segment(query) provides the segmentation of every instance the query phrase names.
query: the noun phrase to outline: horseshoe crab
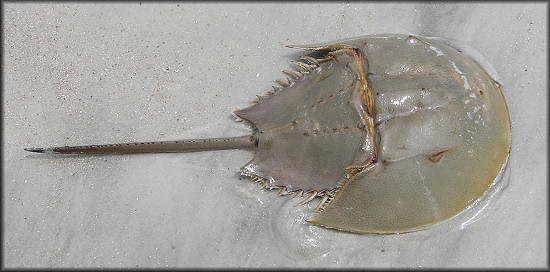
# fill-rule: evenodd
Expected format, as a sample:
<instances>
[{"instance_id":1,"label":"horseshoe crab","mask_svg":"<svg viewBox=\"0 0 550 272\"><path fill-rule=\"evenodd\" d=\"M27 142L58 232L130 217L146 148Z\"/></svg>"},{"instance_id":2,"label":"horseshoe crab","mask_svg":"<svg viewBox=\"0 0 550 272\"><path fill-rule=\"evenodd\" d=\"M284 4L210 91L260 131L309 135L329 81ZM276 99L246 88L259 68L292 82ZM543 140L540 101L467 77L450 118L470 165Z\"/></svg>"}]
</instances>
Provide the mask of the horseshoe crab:
<instances>
[{"instance_id":1,"label":"horseshoe crab","mask_svg":"<svg viewBox=\"0 0 550 272\"><path fill-rule=\"evenodd\" d=\"M262 183L265 188L281 188L280 194L297 193L308 196L302 204L316 197L322 198L309 222L330 228L359 233L391 234L420 230L460 213L481 197L508 164L511 147L511 121L505 98L500 87L477 62L467 55L437 39L396 34L366 36L331 43L305 46L287 46L311 52L293 62L295 69L283 71L288 77L265 96L259 96L255 105L235 111L236 116L253 124L254 134L246 136L229 138L42 148L30 148L25 150L38 153L81 154L170 152L191 152L230 149L246 149L254 152L254 158L240 169L240 173Z\"/></svg>"}]
</instances>

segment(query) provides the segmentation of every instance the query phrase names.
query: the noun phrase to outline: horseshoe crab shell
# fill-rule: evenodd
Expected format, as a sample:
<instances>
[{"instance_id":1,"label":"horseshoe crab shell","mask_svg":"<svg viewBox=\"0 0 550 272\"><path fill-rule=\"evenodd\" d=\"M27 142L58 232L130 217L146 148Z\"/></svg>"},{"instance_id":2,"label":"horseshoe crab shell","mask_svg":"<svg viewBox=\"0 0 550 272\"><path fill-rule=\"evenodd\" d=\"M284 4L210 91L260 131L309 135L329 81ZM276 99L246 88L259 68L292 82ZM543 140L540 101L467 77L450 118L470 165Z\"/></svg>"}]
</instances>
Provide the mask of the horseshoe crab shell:
<instances>
[{"instance_id":1,"label":"horseshoe crab shell","mask_svg":"<svg viewBox=\"0 0 550 272\"><path fill-rule=\"evenodd\" d=\"M264 183L266 188L281 188L281 192L296 192L310 195L306 201L318 197L324 197L309 222L331 228L353 232L385 234L408 232L425 228L461 212L481 197L508 164L511 145L511 122L506 102L500 87L477 62L462 52L436 39L391 34L368 36L319 45L290 47L314 52L293 62L298 69L283 71L291 77L277 82L283 87L277 87L266 96L261 96L254 106L236 111L236 115L254 125L255 133L251 136L223 139L189 140L182 141L26 149L33 152L51 153L124 153L161 152L189 152L236 148L253 150L255 154L252 160L241 169L242 174Z\"/></svg>"}]
</instances>

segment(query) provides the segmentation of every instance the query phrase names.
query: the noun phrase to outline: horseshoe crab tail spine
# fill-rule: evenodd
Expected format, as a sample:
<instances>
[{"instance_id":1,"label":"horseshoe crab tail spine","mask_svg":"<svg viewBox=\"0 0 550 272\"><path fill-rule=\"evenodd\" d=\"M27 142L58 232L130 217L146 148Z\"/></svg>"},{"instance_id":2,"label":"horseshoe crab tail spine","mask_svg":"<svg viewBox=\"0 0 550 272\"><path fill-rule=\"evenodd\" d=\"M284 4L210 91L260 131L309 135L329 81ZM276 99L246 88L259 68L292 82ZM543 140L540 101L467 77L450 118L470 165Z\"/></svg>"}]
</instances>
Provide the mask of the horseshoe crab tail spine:
<instances>
[{"instance_id":1,"label":"horseshoe crab tail spine","mask_svg":"<svg viewBox=\"0 0 550 272\"><path fill-rule=\"evenodd\" d=\"M151 142L126 143L116 144L78 146L53 147L45 148L25 148L26 151L38 153L59 154L119 154L142 153L181 153L196 152L220 150L237 149L253 150L257 144L257 139L255 135L225 138L197 139L173 141Z\"/></svg>"}]
</instances>

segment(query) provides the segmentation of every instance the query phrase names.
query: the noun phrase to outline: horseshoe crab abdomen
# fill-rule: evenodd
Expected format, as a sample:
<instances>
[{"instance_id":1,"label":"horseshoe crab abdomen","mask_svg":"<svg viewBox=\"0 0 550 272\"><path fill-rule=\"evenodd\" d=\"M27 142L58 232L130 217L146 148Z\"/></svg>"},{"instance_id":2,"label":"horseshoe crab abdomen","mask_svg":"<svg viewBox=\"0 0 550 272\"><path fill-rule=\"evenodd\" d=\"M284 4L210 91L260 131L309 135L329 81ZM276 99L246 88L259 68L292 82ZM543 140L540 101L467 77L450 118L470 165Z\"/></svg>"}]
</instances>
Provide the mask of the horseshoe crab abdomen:
<instances>
[{"instance_id":1,"label":"horseshoe crab abdomen","mask_svg":"<svg viewBox=\"0 0 550 272\"><path fill-rule=\"evenodd\" d=\"M258 145L255 157L246 165L241 170L244 175L259 178L267 182L266 187L283 187L288 191L300 191L304 193L323 194L339 188L347 176L346 167L371 156L363 147L368 133L362 125L362 118L359 107L361 100L358 94L359 86L356 73L348 68L345 60L338 62L324 62L313 65L305 79L289 83L289 87L274 93L265 100L261 98L257 105L234 112L240 117L256 124L257 128Z\"/></svg>"}]
</instances>

